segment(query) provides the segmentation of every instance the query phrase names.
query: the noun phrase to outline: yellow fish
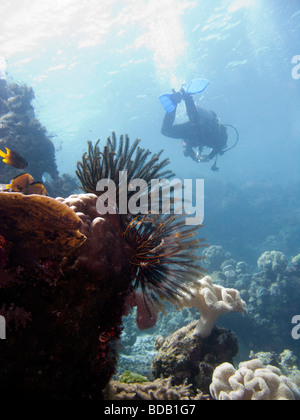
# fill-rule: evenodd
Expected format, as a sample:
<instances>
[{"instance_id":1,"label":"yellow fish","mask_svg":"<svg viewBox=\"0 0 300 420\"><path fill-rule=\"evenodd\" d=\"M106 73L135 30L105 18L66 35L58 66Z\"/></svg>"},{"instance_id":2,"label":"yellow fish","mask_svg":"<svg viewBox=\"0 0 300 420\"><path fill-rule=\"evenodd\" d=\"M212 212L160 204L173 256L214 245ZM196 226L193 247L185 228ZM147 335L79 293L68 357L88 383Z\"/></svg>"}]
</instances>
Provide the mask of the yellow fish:
<instances>
[{"instance_id":1,"label":"yellow fish","mask_svg":"<svg viewBox=\"0 0 300 420\"><path fill-rule=\"evenodd\" d=\"M47 196L47 191L45 187L42 182L32 182L27 188L25 193L23 194L30 195L35 194Z\"/></svg>"},{"instance_id":2,"label":"yellow fish","mask_svg":"<svg viewBox=\"0 0 300 420\"><path fill-rule=\"evenodd\" d=\"M4 184L0 184L0 192L19 192L25 195L30 195L34 194L47 196L47 191L45 187L42 182L35 182L33 177L29 173L19 175L12 180L10 184L6 185Z\"/></svg>"},{"instance_id":3,"label":"yellow fish","mask_svg":"<svg viewBox=\"0 0 300 420\"><path fill-rule=\"evenodd\" d=\"M0 157L4 158L3 159L3 162L18 169L23 169L28 166L28 163L27 162L21 155L14 151L5 147L6 151L6 153L0 150Z\"/></svg>"},{"instance_id":4,"label":"yellow fish","mask_svg":"<svg viewBox=\"0 0 300 420\"><path fill-rule=\"evenodd\" d=\"M6 185L6 191L15 192L21 192L25 194L30 184L34 183L34 179L31 175L26 173L27 174L23 174L19 175L12 180L10 184Z\"/></svg>"}]
</instances>

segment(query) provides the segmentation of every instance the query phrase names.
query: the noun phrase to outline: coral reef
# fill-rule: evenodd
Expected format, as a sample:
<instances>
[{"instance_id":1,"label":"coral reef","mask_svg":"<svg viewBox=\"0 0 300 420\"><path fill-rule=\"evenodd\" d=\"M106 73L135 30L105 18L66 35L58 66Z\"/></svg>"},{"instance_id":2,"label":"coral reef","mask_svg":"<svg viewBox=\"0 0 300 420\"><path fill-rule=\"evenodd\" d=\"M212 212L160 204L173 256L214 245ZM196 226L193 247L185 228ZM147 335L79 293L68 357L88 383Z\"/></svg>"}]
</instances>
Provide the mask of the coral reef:
<instances>
[{"instance_id":1,"label":"coral reef","mask_svg":"<svg viewBox=\"0 0 300 420\"><path fill-rule=\"evenodd\" d=\"M80 218L67 206L52 198L38 195L34 195L26 196L20 193L0 193L0 233L5 239L11 243L11 263L17 264L28 263L41 258L53 258L58 259L62 256L67 256L69 252L74 250L84 242L86 238L79 230L82 225Z\"/></svg>"},{"instance_id":2,"label":"coral reef","mask_svg":"<svg viewBox=\"0 0 300 420\"><path fill-rule=\"evenodd\" d=\"M293 314L298 313L300 296L299 287L299 277L293 275L288 269L288 260L282 252L264 252L259 258L257 262L260 271L253 274L247 292L247 305L249 318L253 320L256 325L264 329L264 343L268 340L269 346L266 350L277 350L281 348L281 343L282 339L288 346L293 341L290 336L290 332L291 318Z\"/></svg>"},{"instance_id":3,"label":"coral reef","mask_svg":"<svg viewBox=\"0 0 300 420\"><path fill-rule=\"evenodd\" d=\"M282 252L274 251L265 251L259 258L257 262L258 267L261 271L265 271L271 276L273 276L283 274L286 269L288 264L288 260Z\"/></svg>"},{"instance_id":4,"label":"coral reef","mask_svg":"<svg viewBox=\"0 0 300 420\"><path fill-rule=\"evenodd\" d=\"M257 352L262 349L266 351L280 353L287 347L293 351L294 355L300 358L299 347L299 342L291 337L292 326L291 321L293 315L299 313L300 291L299 287L300 277L296 270L297 257L285 258L290 261L285 271L281 275L264 271L259 271L257 265L252 265L245 261L236 261L233 255L229 260L226 250L222 250L225 259L219 266L219 271L215 271L210 274L214 283L227 288L233 288L239 290L241 297L247 304L247 316L237 316L234 312L218 319L218 326L229 328L236 333L239 338L239 353L235 361L239 362L247 359L251 350ZM166 337L193 320L199 319L199 314L196 309L186 307L179 312L174 306L166 305L166 315L160 313L156 324L147 335L139 332L135 325L136 312L124 318L124 331L122 335L123 348L120 352L120 359L118 367L119 374L128 369L134 367L151 379L151 359L155 356L153 335ZM275 364L287 375L286 371L279 364ZM274 365L274 360L270 359L269 364Z\"/></svg>"},{"instance_id":5,"label":"coral reef","mask_svg":"<svg viewBox=\"0 0 300 420\"><path fill-rule=\"evenodd\" d=\"M48 194L53 197L60 196L66 197L78 190L76 178L66 174L59 176L55 158L55 149L51 138L36 117L32 102L35 96L32 88L24 84L8 83L4 80L0 78L0 150L5 150L5 146L18 153L25 158L28 163L27 171L38 181L44 181ZM13 168L0 162L0 183L7 184L12 179L24 171Z\"/></svg>"},{"instance_id":6,"label":"coral reef","mask_svg":"<svg viewBox=\"0 0 300 420\"><path fill-rule=\"evenodd\" d=\"M141 291L145 305L153 304L157 307L162 299L168 299L173 303L181 293L189 294L189 287L201 273L196 254L200 243L192 237L197 232L196 228L185 227L180 218L171 218L164 227L165 217L149 221L153 228L151 245L148 250L146 243L150 239L143 236L145 220L129 222L124 233L124 221L119 214L100 215L97 210L97 196L93 194L82 194L54 200L48 197L30 196L4 192L1 196L0 226L1 314L7 318L7 338L0 356L3 369L0 379L0 386L3 398L26 399L102 399L102 391L116 369L118 345L122 328L122 316L128 312L128 295ZM140 279L135 279L138 265L141 269L149 264L150 269ZM139 253L140 246L144 247L148 256L145 260ZM147 290L156 283L156 292ZM178 267L172 277L173 266Z\"/></svg>"},{"instance_id":7,"label":"coral reef","mask_svg":"<svg viewBox=\"0 0 300 420\"><path fill-rule=\"evenodd\" d=\"M1 101L0 114L0 149L7 147L21 154L28 161L28 171L37 180L42 180L42 176L45 172L49 173L53 180L58 179L58 172L55 161L55 150L52 142L46 133L46 130L35 117L34 109L31 103L34 98L34 93L32 88L14 83L8 85L5 80L0 79L0 97ZM0 172L0 182L5 183L20 172L5 165L1 165Z\"/></svg>"},{"instance_id":8,"label":"coral reef","mask_svg":"<svg viewBox=\"0 0 300 420\"><path fill-rule=\"evenodd\" d=\"M296 255L298 256L293 257L289 265L288 266L288 272L293 275L298 276L300 276L300 254Z\"/></svg>"},{"instance_id":9,"label":"coral reef","mask_svg":"<svg viewBox=\"0 0 300 420\"><path fill-rule=\"evenodd\" d=\"M238 351L237 337L228 330L221 328L215 327L209 337L205 339L193 334L197 321L195 321L178 330L162 341L160 337L160 347L156 356L154 357L152 365L152 373L155 378L171 378L171 385L177 385L182 384L186 381L192 385L194 390L201 390L203 393L208 394L212 376L215 367L224 362L232 362Z\"/></svg>"},{"instance_id":10,"label":"coral reef","mask_svg":"<svg viewBox=\"0 0 300 420\"><path fill-rule=\"evenodd\" d=\"M204 395L200 392L196 393L191 389L191 385L172 385L170 377L165 379L157 379L152 382L148 382L140 384L124 384L117 381L111 381L105 389L105 400L163 400L167 401L174 400L205 400L210 399L208 395Z\"/></svg>"},{"instance_id":11,"label":"coral reef","mask_svg":"<svg viewBox=\"0 0 300 420\"><path fill-rule=\"evenodd\" d=\"M211 272L216 271L220 269L221 265L225 260L230 258L230 254L225 252L224 248L222 246L216 245L212 245L203 250L202 254L204 258L203 265L204 268L209 272Z\"/></svg>"},{"instance_id":12,"label":"coral reef","mask_svg":"<svg viewBox=\"0 0 300 420\"><path fill-rule=\"evenodd\" d=\"M272 365L280 369L284 376L286 376L292 380L300 389L300 372L299 368L298 359L292 351L286 348L282 353L278 354L275 352L261 352L255 353L251 350L249 357L252 359L259 359L264 366L268 365Z\"/></svg>"},{"instance_id":13,"label":"coral reef","mask_svg":"<svg viewBox=\"0 0 300 420\"><path fill-rule=\"evenodd\" d=\"M2 395L19 399L59 399L82 398L101 398L101 391L114 371L117 359L117 355L114 345L119 338L121 331L123 307L125 297L131 285L131 277L129 263L124 247L124 242L120 233L108 219L96 218L95 197L81 195L70 199L64 203L55 200L58 211L54 212L51 223L53 228L57 225L64 231L66 227L62 223L64 213L72 212L76 221L79 217L81 234L86 236L85 242L79 247L72 248L71 252L56 251L60 259L53 258L56 248L55 239L49 246L54 250L49 258L45 259L34 253L29 260L17 266L11 262L13 248L7 247L8 254L4 270L10 278L4 283L1 276L1 311L5 316L9 315L7 338L1 353L1 365L5 367L1 374L1 389ZM23 217L23 223L30 226L31 218L42 219L47 213L22 212L23 200L18 208ZM4 213L6 218L0 225L9 220L8 215ZM26 242L26 237L20 237L19 241ZM22 325L19 320L20 316L25 321ZM58 245L61 238L57 235ZM42 247L42 240L38 238Z\"/></svg>"},{"instance_id":14,"label":"coral reef","mask_svg":"<svg viewBox=\"0 0 300 420\"><path fill-rule=\"evenodd\" d=\"M243 362L239 364L239 369L237 370L229 363L224 363L216 368L214 372L210 388L210 392L213 398L217 400L300 400L300 391L293 381L282 375L280 369L270 365L264 367L258 358L247 362Z\"/></svg>"},{"instance_id":15,"label":"coral reef","mask_svg":"<svg viewBox=\"0 0 300 420\"><path fill-rule=\"evenodd\" d=\"M173 174L168 170L162 171L168 163L168 159L159 162L161 153L153 155L150 151L138 148L139 140L135 141L131 147L128 136L120 136L118 146L115 132L106 142L102 152L99 147L100 139L93 148L91 141L88 145L88 152L83 155L82 162L78 162L76 173L86 193L90 192L97 194L97 182L104 178L114 182L116 193L114 200L108 199L112 212L118 214L120 223L124 230L123 236L132 252L131 261L132 278L134 278L134 288L141 291L147 307L147 303L163 311L163 300L167 300L175 304L183 293L190 294L189 286L195 283L203 271L199 263L200 258L196 254L202 244L200 240L194 238L200 227L199 225L191 227L185 224L184 214L151 214L148 209L140 209L141 214L131 214L127 205L126 212L120 211L119 196L123 194L124 189L128 192L135 190L130 186L136 178L141 178L147 186L147 191L142 191L139 196L146 194L148 200L151 194L151 179L164 177L168 180ZM126 171L126 178L119 177L120 171ZM130 193L127 197L129 203Z\"/></svg>"},{"instance_id":16,"label":"coral reef","mask_svg":"<svg viewBox=\"0 0 300 420\"><path fill-rule=\"evenodd\" d=\"M281 251L264 251L257 259L255 265L244 261L236 261L233 256L228 257L226 250L218 248L218 255L223 256L224 260L219 259L218 263L211 265L215 271L211 272L210 275L214 282L227 288L233 288L238 290L242 298L247 303L247 317L243 318L242 323L237 323L232 316L225 321L238 335L244 351L243 359L249 355L249 351L255 347L256 351L263 348L267 351L281 351L283 346L288 346L300 356L298 343L291 336L291 320L294 314L299 314L300 288L299 289L300 280L297 256L290 258ZM201 252L204 254L209 251L210 247Z\"/></svg>"}]
</instances>

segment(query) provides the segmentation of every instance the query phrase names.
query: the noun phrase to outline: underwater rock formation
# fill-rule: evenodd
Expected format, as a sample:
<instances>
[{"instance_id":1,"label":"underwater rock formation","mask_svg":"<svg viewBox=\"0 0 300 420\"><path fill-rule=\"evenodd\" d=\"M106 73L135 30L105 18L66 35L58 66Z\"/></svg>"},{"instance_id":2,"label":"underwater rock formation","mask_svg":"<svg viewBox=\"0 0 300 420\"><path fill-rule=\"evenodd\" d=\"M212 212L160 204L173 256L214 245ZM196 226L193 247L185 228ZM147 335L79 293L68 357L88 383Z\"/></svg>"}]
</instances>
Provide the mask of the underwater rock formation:
<instances>
[{"instance_id":1,"label":"underwater rock formation","mask_svg":"<svg viewBox=\"0 0 300 420\"><path fill-rule=\"evenodd\" d=\"M127 299L134 289L145 295L144 303L151 301L156 308L162 307L161 300L165 299L174 303L180 294L189 292L189 287L202 273L195 254L201 243L193 238L199 227L186 227L183 220L169 215L128 219L127 223L117 214L99 214L97 210L97 196L93 194L81 194L55 200L48 197L28 196L7 192L0 195L3 205L0 209L0 314L5 317L7 324L7 338L1 342L0 364L3 368L0 377L1 397L7 399L102 399L102 391L116 369L118 344L122 328L122 316L128 312ZM138 253L142 246L143 254ZM6 202L11 211L7 211Z\"/></svg>"},{"instance_id":2,"label":"underwater rock formation","mask_svg":"<svg viewBox=\"0 0 300 420\"><path fill-rule=\"evenodd\" d=\"M239 369L237 370L229 363L224 363L216 368L213 375L212 383L210 387L210 392L213 398L217 400L300 400L300 391L294 382L282 375L281 370L271 365L265 366L257 359L246 362L239 363Z\"/></svg>"},{"instance_id":3,"label":"underwater rock formation","mask_svg":"<svg viewBox=\"0 0 300 420\"><path fill-rule=\"evenodd\" d=\"M282 347L281 342L293 347L295 343L290 334L291 326L291 318L293 314L298 313L300 296L299 283L299 277L292 274L288 268L288 260L283 253L275 251L270 252L264 252L259 258L257 264L261 271L254 273L251 278L247 293L247 305L249 318L259 327L263 329L259 335L264 334L263 344L268 342L269 347L265 350L272 350L277 351Z\"/></svg>"},{"instance_id":4,"label":"underwater rock formation","mask_svg":"<svg viewBox=\"0 0 300 420\"><path fill-rule=\"evenodd\" d=\"M56 243L54 237L49 245L52 249L49 258L41 258L37 252L35 261L32 254L27 261L17 266L11 262L14 258L9 246L2 271L9 276L4 282L1 276L1 305L0 312L7 320L7 336L1 352L1 366L5 367L1 374L1 393L8 398L33 399L101 398L101 391L114 371L117 357L113 344L119 338L121 331L123 304L127 291L131 284L130 265L124 250L124 244L115 226L106 219L95 220L95 210L90 197L80 197L77 201L72 197L72 207L81 210L80 215L83 220L81 224L81 235L86 235L86 240L81 246L64 253L58 250L55 257ZM51 224L61 226L62 210L56 212L56 220L52 215ZM65 204L57 201L57 208L64 208L66 213L71 212L77 220L79 216ZM25 214L20 209L24 222L30 226L32 213ZM6 223L3 219L3 212L0 212L1 226ZM46 215L37 213L34 217L39 218ZM26 242L26 236L19 239ZM61 238L57 234L57 242ZM37 238L42 244L42 238Z\"/></svg>"},{"instance_id":5,"label":"underwater rock formation","mask_svg":"<svg viewBox=\"0 0 300 420\"><path fill-rule=\"evenodd\" d=\"M41 181L44 173L48 173L55 182L59 176L55 160L55 151L53 143L47 135L46 130L35 117L35 113L32 104L34 97L33 89L27 86L14 83L9 84L4 80L0 78L0 149L3 150L7 147L24 156L28 163L28 172L37 180ZM0 183L6 183L21 172L0 163Z\"/></svg>"},{"instance_id":6,"label":"underwater rock formation","mask_svg":"<svg viewBox=\"0 0 300 420\"><path fill-rule=\"evenodd\" d=\"M274 251L265 251L259 258L257 262L258 268L262 271L266 271L269 275L273 276L281 274L283 274L286 269L288 264L288 260L282 252Z\"/></svg>"},{"instance_id":7,"label":"underwater rock formation","mask_svg":"<svg viewBox=\"0 0 300 420\"><path fill-rule=\"evenodd\" d=\"M300 254L299 254L292 258L292 259L288 267L288 273L290 273L292 275L300 277Z\"/></svg>"},{"instance_id":8,"label":"underwater rock formation","mask_svg":"<svg viewBox=\"0 0 300 420\"><path fill-rule=\"evenodd\" d=\"M222 246L216 245L212 245L203 250L202 254L204 258L203 265L204 268L210 273L214 271L216 271L220 269L221 265L225 260L230 258L230 253L226 252L225 251Z\"/></svg>"},{"instance_id":9,"label":"underwater rock formation","mask_svg":"<svg viewBox=\"0 0 300 420\"><path fill-rule=\"evenodd\" d=\"M193 334L197 321L195 321L178 330L169 336L162 342L157 354L154 359L152 365L152 373L155 378L171 378L171 384L174 385L184 384L186 382L192 384L194 390L201 390L204 394L208 394L213 372L218 365L224 362L232 362L238 351L238 345L236 336L233 333L226 329L215 327L208 338L202 338Z\"/></svg>"}]
</instances>

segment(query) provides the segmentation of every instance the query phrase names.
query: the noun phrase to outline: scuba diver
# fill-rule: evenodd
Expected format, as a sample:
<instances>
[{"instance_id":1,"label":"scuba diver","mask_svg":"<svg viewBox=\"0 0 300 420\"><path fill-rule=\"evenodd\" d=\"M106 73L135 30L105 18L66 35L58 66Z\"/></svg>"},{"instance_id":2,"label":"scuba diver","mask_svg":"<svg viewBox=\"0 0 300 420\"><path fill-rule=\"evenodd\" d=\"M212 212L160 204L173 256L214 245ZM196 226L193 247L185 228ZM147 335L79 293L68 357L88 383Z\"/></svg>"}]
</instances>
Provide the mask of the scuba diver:
<instances>
[{"instance_id":1,"label":"scuba diver","mask_svg":"<svg viewBox=\"0 0 300 420\"><path fill-rule=\"evenodd\" d=\"M186 157L190 157L198 163L203 162L207 162L215 158L214 163L211 168L214 172L220 170L216 165L218 156L223 154L234 147L238 140L238 133L234 126L221 124L215 112L206 110L196 106L192 97L193 94L200 93L208 86L209 82L205 79L194 79L187 88L184 85L178 93L174 89L172 94L165 94L160 96L159 99L166 111L161 130L162 134L167 137L181 139L183 140L183 152ZM187 115L190 121L180 124L174 124L177 106L184 99ZM236 132L237 140L233 147L226 149L228 136L226 126L232 127ZM202 151L204 147L212 149L208 155L203 155Z\"/></svg>"}]
</instances>

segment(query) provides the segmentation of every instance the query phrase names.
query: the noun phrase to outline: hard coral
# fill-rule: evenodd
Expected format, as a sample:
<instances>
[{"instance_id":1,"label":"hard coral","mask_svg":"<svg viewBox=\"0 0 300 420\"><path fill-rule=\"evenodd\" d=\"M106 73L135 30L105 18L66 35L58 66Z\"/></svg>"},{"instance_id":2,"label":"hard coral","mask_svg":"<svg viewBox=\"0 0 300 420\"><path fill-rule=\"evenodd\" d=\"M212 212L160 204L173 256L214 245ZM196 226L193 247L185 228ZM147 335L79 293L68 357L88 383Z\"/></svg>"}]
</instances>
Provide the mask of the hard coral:
<instances>
[{"instance_id":1,"label":"hard coral","mask_svg":"<svg viewBox=\"0 0 300 420\"><path fill-rule=\"evenodd\" d=\"M270 275L274 275L283 274L286 269L288 264L288 260L287 259L283 253L278 251L265 251L259 258L257 262L258 268L263 271L267 271Z\"/></svg>"},{"instance_id":2,"label":"hard coral","mask_svg":"<svg viewBox=\"0 0 300 420\"><path fill-rule=\"evenodd\" d=\"M126 248L126 244L122 238L122 232L118 215L107 215L101 218L96 207L97 200L97 196L93 194L80 194L71 196L66 199L56 199L70 207L71 211L82 221L81 231L87 238L80 250L72 269L88 269L90 273L107 278L111 276L118 276L122 274L122 270L125 264L129 268L128 255Z\"/></svg>"},{"instance_id":3,"label":"hard coral","mask_svg":"<svg viewBox=\"0 0 300 420\"><path fill-rule=\"evenodd\" d=\"M55 258L66 255L84 242L85 236L79 230L82 224L81 220L75 214L69 207L49 197L37 195L26 196L20 193L0 193L0 233L8 241L12 244L11 259L16 263L27 263L44 257L51 258Z\"/></svg>"},{"instance_id":4,"label":"hard coral","mask_svg":"<svg viewBox=\"0 0 300 420\"><path fill-rule=\"evenodd\" d=\"M214 369L221 363L225 362L232 362L238 351L237 339L235 335L226 329L216 327L208 338L204 339L193 334L197 321L195 321L176 331L170 335L162 342L157 354L153 359L152 368L152 373L155 378L171 378L172 385L184 384L186 380L193 385L194 390L199 389L206 394L209 392L209 387Z\"/></svg>"},{"instance_id":5,"label":"hard coral","mask_svg":"<svg viewBox=\"0 0 300 420\"><path fill-rule=\"evenodd\" d=\"M117 357L114 344L120 337L125 298L131 287L131 276L122 236L118 230L117 219L99 218L94 204L97 197L81 195L73 197L64 202L41 197L37 198L45 204L44 214L39 205L30 212L21 211L22 205L35 203L35 196L16 198L23 220L19 221L17 215L12 212L12 221L9 220L9 213L3 212L2 216L6 227L16 219L17 229L22 234L24 229L30 240L30 233L25 230L25 225L29 226L32 218L34 228L39 227L39 220L47 224L50 218L53 224L52 229L57 229L57 240L60 247L59 228L68 234L68 227L72 226L76 232L80 229L80 244L66 241L66 252L55 246L55 240L46 243L50 256L41 259L44 251L37 251L30 255L31 259L26 259L26 265L12 263L12 253L18 254L21 252L15 237L5 270L13 276L13 281L1 289L1 296L5 305L3 311L11 310L9 315L18 308L24 308L24 314L30 314L30 320L14 333L13 320L9 324L5 346L1 354L1 365L5 367L0 379L0 385L2 396L26 399L38 399L101 398L101 392L114 371ZM45 232L34 237L42 249ZM4 235L9 235L9 230L5 229ZM70 226L68 214L73 221ZM84 244L81 238L86 238ZM74 210L78 210L77 216Z\"/></svg>"},{"instance_id":6,"label":"hard coral","mask_svg":"<svg viewBox=\"0 0 300 420\"><path fill-rule=\"evenodd\" d=\"M121 383L117 381L111 381L105 389L105 399L108 400L200 400L205 400L210 398L204 395L199 391L196 395L191 388L191 385L183 385L175 386L171 384L171 378L167 378L165 379L157 379L152 382L147 382L140 384L133 384Z\"/></svg>"}]
</instances>

